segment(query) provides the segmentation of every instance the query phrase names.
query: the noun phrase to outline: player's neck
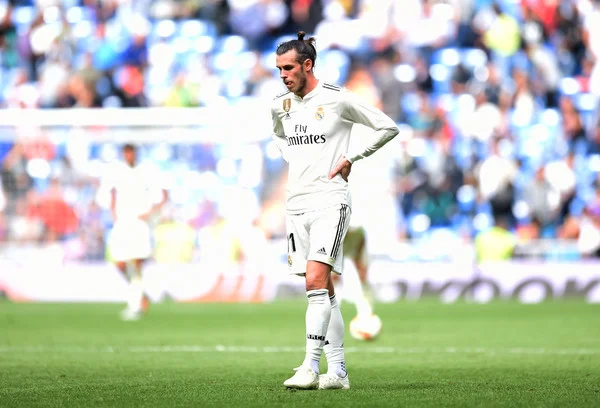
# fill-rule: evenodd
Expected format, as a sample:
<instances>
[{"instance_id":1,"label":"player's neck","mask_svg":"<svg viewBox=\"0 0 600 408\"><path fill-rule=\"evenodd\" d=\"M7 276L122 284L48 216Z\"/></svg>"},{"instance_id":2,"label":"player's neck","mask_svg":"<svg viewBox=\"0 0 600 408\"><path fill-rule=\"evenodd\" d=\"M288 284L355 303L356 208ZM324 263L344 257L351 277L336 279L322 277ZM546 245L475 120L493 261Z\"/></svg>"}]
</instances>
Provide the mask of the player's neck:
<instances>
[{"instance_id":1,"label":"player's neck","mask_svg":"<svg viewBox=\"0 0 600 408\"><path fill-rule=\"evenodd\" d=\"M318 85L319 81L314 75L310 74L306 76L306 86L299 92L295 94L299 97L303 98L315 89Z\"/></svg>"}]
</instances>

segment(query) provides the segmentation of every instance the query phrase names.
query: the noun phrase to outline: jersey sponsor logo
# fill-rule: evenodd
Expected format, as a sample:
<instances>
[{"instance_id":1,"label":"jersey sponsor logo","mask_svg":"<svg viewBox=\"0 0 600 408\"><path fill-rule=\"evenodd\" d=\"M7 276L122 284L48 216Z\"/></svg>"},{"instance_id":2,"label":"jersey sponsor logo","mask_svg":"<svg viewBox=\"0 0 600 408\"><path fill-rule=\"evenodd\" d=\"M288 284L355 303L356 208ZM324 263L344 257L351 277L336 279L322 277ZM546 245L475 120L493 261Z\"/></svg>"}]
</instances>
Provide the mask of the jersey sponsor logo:
<instances>
[{"instance_id":1,"label":"jersey sponsor logo","mask_svg":"<svg viewBox=\"0 0 600 408\"><path fill-rule=\"evenodd\" d=\"M319 135L307 134L303 135L292 136L287 138L287 142L288 146L306 145L311 144L321 144L325 143L326 139L324 134Z\"/></svg>"},{"instance_id":2,"label":"jersey sponsor logo","mask_svg":"<svg viewBox=\"0 0 600 408\"><path fill-rule=\"evenodd\" d=\"M323 107L318 107L318 108L315 114L315 119L319 121L323 119L325 115Z\"/></svg>"},{"instance_id":3,"label":"jersey sponsor logo","mask_svg":"<svg viewBox=\"0 0 600 408\"><path fill-rule=\"evenodd\" d=\"M287 142L288 146L306 145L313 144L322 144L326 142L325 134L307 134L307 130L308 126L304 125L296 125L294 130L296 135L287 137Z\"/></svg>"}]
</instances>

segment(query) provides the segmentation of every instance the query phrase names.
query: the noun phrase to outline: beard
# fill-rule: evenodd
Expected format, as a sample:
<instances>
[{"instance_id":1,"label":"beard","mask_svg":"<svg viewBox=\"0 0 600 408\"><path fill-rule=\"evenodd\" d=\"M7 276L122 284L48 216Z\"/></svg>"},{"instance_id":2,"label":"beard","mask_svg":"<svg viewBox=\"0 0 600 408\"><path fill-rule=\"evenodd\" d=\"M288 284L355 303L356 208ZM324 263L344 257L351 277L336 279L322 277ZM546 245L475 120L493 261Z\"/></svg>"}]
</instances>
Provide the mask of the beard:
<instances>
[{"instance_id":1,"label":"beard","mask_svg":"<svg viewBox=\"0 0 600 408\"><path fill-rule=\"evenodd\" d=\"M307 81L305 72L301 72L298 76L296 80L296 84L293 90L294 93L302 93L306 86Z\"/></svg>"}]
</instances>

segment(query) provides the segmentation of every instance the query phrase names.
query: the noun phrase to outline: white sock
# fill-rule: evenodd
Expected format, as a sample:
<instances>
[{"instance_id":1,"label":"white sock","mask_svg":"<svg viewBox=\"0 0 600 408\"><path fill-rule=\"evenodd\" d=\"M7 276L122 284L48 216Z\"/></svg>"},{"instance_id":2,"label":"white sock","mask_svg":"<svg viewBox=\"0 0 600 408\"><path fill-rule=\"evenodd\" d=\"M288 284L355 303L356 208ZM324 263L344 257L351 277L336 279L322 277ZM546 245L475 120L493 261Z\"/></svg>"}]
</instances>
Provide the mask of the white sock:
<instances>
[{"instance_id":1,"label":"white sock","mask_svg":"<svg viewBox=\"0 0 600 408\"><path fill-rule=\"evenodd\" d=\"M142 305L143 295L143 286L141 272L134 266L128 266L128 273L130 280L129 286L128 307L131 310L140 310Z\"/></svg>"},{"instance_id":2,"label":"white sock","mask_svg":"<svg viewBox=\"0 0 600 408\"><path fill-rule=\"evenodd\" d=\"M328 327L324 349L328 365L328 373L336 373L339 377L343 377L347 376L345 364L344 350L343 346L345 329L342 314L337 300L335 294L330 298L331 312L331 316Z\"/></svg>"},{"instance_id":3,"label":"white sock","mask_svg":"<svg viewBox=\"0 0 600 408\"><path fill-rule=\"evenodd\" d=\"M320 289L316 290L307 291L307 295L308 303L305 320L306 328L306 354L303 366L312 368L315 373L319 374L319 363L323 350L327 328L329 324L331 313L331 308L327 289Z\"/></svg>"}]
</instances>

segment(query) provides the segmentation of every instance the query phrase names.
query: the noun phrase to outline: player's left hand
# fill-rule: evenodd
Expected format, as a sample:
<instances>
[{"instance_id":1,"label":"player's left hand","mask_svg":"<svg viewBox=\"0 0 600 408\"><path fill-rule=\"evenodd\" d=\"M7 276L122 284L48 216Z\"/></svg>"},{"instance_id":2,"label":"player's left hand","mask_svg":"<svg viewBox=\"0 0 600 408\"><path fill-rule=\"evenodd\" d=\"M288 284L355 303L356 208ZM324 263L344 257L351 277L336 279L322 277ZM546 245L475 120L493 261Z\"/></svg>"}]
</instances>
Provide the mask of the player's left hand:
<instances>
[{"instance_id":1,"label":"player's left hand","mask_svg":"<svg viewBox=\"0 0 600 408\"><path fill-rule=\"evenodd\" d=\"M148 221L150 218L152 214L151 212L146 212L148 213L140 214L138 218L143 221Z\"/></svg>"},{"instance_id":2,"label":"player's left hand","mask_svg":"<svg viewBox=\"0 0 600 408\"><path fill-rule=\"evenodd\" d=\"M329 175L330 180L334 178L339 173L347 183L351 170L352 163L344 156L341 156L337 163L335 167Z\"/></svg>"}]
</instances>

